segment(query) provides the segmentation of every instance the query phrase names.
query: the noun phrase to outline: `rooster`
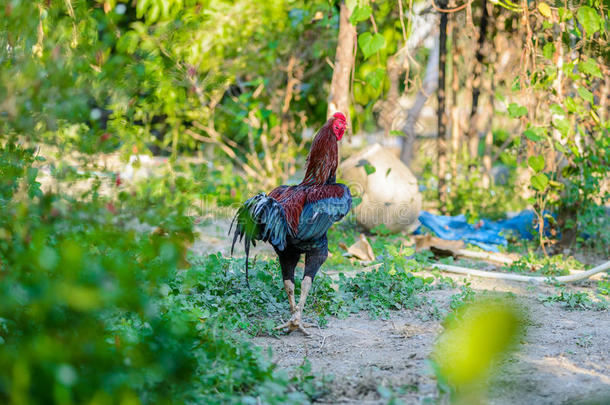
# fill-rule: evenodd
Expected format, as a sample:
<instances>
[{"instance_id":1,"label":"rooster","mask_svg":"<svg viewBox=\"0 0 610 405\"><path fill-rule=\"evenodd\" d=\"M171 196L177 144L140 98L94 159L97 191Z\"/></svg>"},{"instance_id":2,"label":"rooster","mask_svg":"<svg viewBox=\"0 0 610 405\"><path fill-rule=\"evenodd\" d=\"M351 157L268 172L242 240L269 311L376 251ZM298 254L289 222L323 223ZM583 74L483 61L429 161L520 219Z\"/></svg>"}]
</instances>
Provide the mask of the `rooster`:
<instances>
[{"instance_id":1,"label":"rooster","mask_svg":"<svg viewBox=\"0 0 610 405\"><path fill-rule=\"evenodd\" d=\"M327 232L332 225L344 217L351 208L351 193L347 186L336 182L336 171L338 164L338 143L344 134L347 125L344 114L337 112L325 123L315 136L307 160L306 172L303 180L300 184L292 186L281 185L267 194L261 193L247 200L238 210L231 224L230 233L235 223L235 228L231 250L232 255L236 241L244 239L246 258L246 281L248 285L248 262L250 245L255 246L256 240L270 243L278 256L285 288L290 306L291 318L275 329L299 330L307 335L306 325L302 321L302 312L315 275L328 256ZM296 305L294 278L295 268L303 253L305 257L305 268L299 301Z\"/></svg>"}]
</instances>

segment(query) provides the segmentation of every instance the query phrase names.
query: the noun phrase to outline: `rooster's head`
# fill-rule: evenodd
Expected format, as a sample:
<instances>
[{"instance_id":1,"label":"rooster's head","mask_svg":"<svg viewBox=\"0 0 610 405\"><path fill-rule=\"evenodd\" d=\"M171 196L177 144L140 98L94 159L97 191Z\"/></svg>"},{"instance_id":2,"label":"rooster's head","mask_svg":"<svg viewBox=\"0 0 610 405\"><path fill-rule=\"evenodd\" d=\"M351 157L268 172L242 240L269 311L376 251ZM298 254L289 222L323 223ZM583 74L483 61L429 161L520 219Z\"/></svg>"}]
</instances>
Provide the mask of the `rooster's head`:
<instances>
[{"instance_id":1,"label":"rooster's head","mask_svg":"<svg viewBox=\"0 0 610 405\"><path fill-rule=\"evenodd\" d=\"M340 112L336 112L332 117L333 122L332 123L332 130L338 142L342 138L345 132L347 125L346 118L344 114Z\"/></svg>"}]
</instances>

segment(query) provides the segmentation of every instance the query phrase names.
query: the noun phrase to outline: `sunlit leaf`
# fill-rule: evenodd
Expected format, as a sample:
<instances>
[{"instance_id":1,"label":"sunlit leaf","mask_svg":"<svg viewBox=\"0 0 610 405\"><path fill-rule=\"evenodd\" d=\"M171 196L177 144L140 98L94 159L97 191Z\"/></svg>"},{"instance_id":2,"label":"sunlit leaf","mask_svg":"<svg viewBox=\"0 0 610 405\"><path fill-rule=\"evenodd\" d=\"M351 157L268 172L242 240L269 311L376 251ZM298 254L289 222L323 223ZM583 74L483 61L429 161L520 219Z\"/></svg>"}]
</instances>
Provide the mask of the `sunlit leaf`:
<instances>
[{"instance_id":1,"label":"sunlit leaf","mask_svg":"<svg viewBox=\"0 0 610 405\"><path fill-rule=\"evenodd\" d=\"M563 153L567 153L568 151L562 144L557 141L555 141L554 146L555 144L555 149Z\"/></svg>"},{"instance_id":2,"label":"sunlit leaf","mask_svg":"<svg viewBox=\"0 0 610 405\"><path fill-rule=\"evenodd\" d=\"M587 58L587 59L583 61L578 63L578 70L583 73L588 74L595 77L602 78L602 74L600 69L598 65L594 59L592 58Z\"/></svg>"},{"instance_id":3,"label":"sunlit leaf","mask_svg":"<svg viewBox=\"0 0 610 405\"><path fill-rule=\"evenodd\" d=\"M545 166L545 160L543 156L539 155L534 155L536 156L530 156L528 159L528 164L534 171L535 172L539 172L543 170Z\"/></svg>"},{"instance_id":4,"label":"sunlit leaf","mask_svg":"<svg viewBox=\"0 0 610 405\"><path fill-rule=\"evenodd\" d=\"M543 173L539 173L531 177L530 181L533 187L537 190L541 192L545 190L549 182L548 177Z\"/></svg>"},{"instance_id":5,"label":"sunlit leaf","mask_svg":"<svg viewBox=\"0 0 610 405\"><path fill-rule=\"evenodd\" d=\"M603 22L595 9L587 6L582 6L578 9L577 16L578 20L582 25L585 30L585 33L590 36L594 34L600 30L602 26Z\"/></svg>"},{"instance_id":6,"label":"sunlit leaf","mask_svg":"<svg viewBox=\"0 0 610 405\"><path fill-rule=\"evenodd\" d=\"M564 21L569 20L573 18L572 12L568 9L562 7L558 9L559 16L561 21Z\"/></svg>"},{"instance_id":7,"label":"sunlit leaf","mask_svg":"<svg viewBox=\"0 0 610 405\"><path fill-rule=\"evenodd\" d=\"M524 135L529 139L535 142L537 142L543 139L543 137L539 135L534 131L530 129L524 131Z\"/></svg>"},{"instance_id":8,"label":"sunlit leaf","mask_svg":"<svg viewBox=\"0 0 610 405\"><path fill-rule=\"evenodd\" d=\"M367 4L367 5L360 6L356 6L352 13L350 17L350 21L352 24L356 24L361 21L363 21L367 19L371 16L372 12L372 8Z\"/></svg>"},{"instance_id":9,"label":"sunlit leaf","mask_svg":"<svg viewBox=\"0 0 610 405\"><path fill-rule=\"evenodd\" d=\"M591 92L587 89L583 87L579 87L577 90L578 94L585 100L591 103L591 104L595 104L594 103L593 93Z\"/></svg>"},{"instance_id":10,"label":"sunlit leaf","mask_svg":"<svg viewBox=\"0 0 610 405\"><path fill-rule=\"evenodd\" d=\"M553 56L555 52L555 46L553 42L547 42L543 47L543 54L546 59L552 60Z\"/></svg>"},{"instance_id":11,"label":"sunlit leaf","mask_svg":"<svg viewBox=\"0 0 610 405\"><path fill-rule=\"evenodd\" d=\"M553 126L559 130L564 136L568 134L570 130L570 122L566 119L557 119L553 121Z\"/></svg>"},{"instance_id":12,"label":"sunlit leaf","mask_svg":"<svg viewBox=\"0 0 610 405\"><path fill-rule=\"evenodd\" d=\"M500 303L488 301L482 301L471 305L467 305L458 310L457 314L449 323L437 341L432 356L437 374L441 381L458 390L463 390L486 379L492 370L493 363L503 354L509 351L520 335L522 318L518 311L507 303Z\"/></svg>"},{"instance_id":13,"label":"sunlit leaf","mask_svg":"<svg viewBox=\"0 0 610 405\"><path fill-rule=\"evenodd\" d=\"M518 105L518 104L513 102L509 104L508 109L509 114L511 118L518 118L526 115L528 111L526 107Z\"/></svg>"},{"instance_id":14,"label":"sunlit leaf","mask_svg":"<svg viewBox=\"0 0 610 405\"><path fill-rule=\"evenodd\" d=\"M381 68L376 68L376 69L367 74L365 78L366 82L376 89L378 89L381 85L385 76L385 70Z\"/></svg>"},{"instance_id":15,"label":"sunlit leaf","mask_svg":"<svg viewBox=\"0 0 610 405\"><path fill-rule=\"evenodd\" d=\"M565 112L562 107L558 104L557 103L553 103L549 108L552 113L556 115L563 116L565 116Z\"/></svg>"},{"instance_id":16,"label":"sunlit leaf","mask_svg":"<svg viewBox=\"0 0 610 405\"><path fill-rule=\"evenodd\" d=\"M359 46L363 53L365 58L367 58L385 47L385 38L380 34L371 34L370 32L366 32L358 36L358 42Z\"/></svg>"},{"instance_id":17,"label":"sunlit leaf","mask_svg":"<svg viewBox=\"0 0 610 405\"><path fill-rule=\"evenodd\" d=\"M551 9L548 4L544 2L540 2L538 5L538 10L542 16L543 15L546 18L550 18L551 16Z\"/></svg>"}]
</instances>

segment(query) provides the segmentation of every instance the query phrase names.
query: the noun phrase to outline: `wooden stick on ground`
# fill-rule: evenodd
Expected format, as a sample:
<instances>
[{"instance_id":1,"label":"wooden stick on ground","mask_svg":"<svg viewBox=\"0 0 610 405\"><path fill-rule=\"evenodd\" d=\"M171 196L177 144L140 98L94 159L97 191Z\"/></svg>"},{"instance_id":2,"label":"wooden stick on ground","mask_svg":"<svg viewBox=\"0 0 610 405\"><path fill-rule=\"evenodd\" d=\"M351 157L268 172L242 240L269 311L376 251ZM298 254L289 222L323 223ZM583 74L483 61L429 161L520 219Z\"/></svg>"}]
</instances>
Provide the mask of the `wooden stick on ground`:
<instances>
[{"instance_id":1,"label":"wooden stick on ground","mask_svg":"<svg viewBox=\"0 0 610 405\"><path fill-rule=\"evenodd\" d=\"M592 269L586 271L570 270L570 273L574 272L576 274L571 274L567 276L550 277L536 276L530 276L498 272L478 270L464 267L437 263L432 264L432 267L440 270L446 272L486 278L490 278L514 281L542 283L552 280L556 282L563 283L573 282L583 280L589 278L594 275L610 269L610 260ZM347 272L337 271L329 271L324 273L333 279L337 279L340 273L344 273L348 277L352 277L358 274L372 271L380 267L383 264L379 263L354 271Z\"/></svg>"},{"instance_id":2,"label":"wooden stick on ground","mask_svg":"<svg viewBox=\"0 0 610 405\"><path fill-rule=\"evenodd\" d=\"M507 255L499 253L489 252L483 252L475 251L464 249L460 249L455 253L459 256L475 259L487 260L498 263L507 264L511 264L517 259Z\"/></svg>"}]
</instances>

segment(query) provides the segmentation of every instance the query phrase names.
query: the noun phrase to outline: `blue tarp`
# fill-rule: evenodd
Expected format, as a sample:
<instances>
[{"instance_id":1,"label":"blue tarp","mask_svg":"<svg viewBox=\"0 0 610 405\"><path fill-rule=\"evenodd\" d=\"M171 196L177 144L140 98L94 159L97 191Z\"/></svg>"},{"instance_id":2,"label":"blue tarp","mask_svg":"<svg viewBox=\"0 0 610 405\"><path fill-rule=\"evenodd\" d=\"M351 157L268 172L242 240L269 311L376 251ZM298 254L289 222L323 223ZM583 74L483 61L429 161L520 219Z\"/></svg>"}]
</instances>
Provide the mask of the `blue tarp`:
<instances>
[{"instance_id":1,"label":"blue tarp","mask_svg":"<svg viewBox=\"0 0 610 405\"><path fill-rule=\"evenodd\" d=\"M527 239L533 239L533 222L536 217L534 212L530 210L525 210L509 219L497 221L486 220L484 219L475 224L469 224L464 215L450 216L435 215L424 211L420 213L419 220L421 224L434 232L438 237L448 240L462 240L480 247L485 250L499 252L498 245L507 245L507 240L505 236L511 233L520 238ZM416 233L420 232L419 228Z\"/></svg>"}]
</instances>

